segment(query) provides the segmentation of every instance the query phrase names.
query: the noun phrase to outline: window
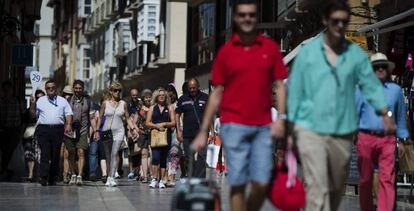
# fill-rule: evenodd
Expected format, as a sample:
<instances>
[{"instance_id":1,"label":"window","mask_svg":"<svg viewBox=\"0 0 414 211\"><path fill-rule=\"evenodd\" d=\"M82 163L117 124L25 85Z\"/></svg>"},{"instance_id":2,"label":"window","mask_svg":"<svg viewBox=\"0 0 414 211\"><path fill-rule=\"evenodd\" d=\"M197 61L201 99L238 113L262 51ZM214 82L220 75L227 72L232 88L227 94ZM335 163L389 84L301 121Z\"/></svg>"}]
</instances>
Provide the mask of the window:
<instances>
[{"instance_id":1,"label":"window","mask_svg":"<svg viewBox=\"0 0 414 211\"><path fill-rule=\"evenodd\" d=\"M148 16L151 17L156 17L156 12L148 12Z\"/></svg>"},{"instance_id":2,"label":"window","mask_svg":"<svg viewBox=\"0 0 414 211\"><path fill-rule=\"evenodd\" d=\"M84 0L84 15L88 15L91 14L92 10L92 7L91 0Z\"/></svg>"},{"instance_id":3,"label":"window","mask_svg":"<svg viewBox=\"0 0 414 211\"><path fill-rule=\"evenodd\" d=\"M155 33L148 33L148 37L153 38L156 36Z\"/></svg>"},{"instance_id":4,"label":"window","mask_svg":"<svg viewBox=\"0 0 414 211\"><path fill-rule=\"evenodd\" d=\"M154 26L148 26L148 31L155 31L156 29L156 27Z\"/></svg>"},{"instance_id":5,"label":"window","mask_svg":"<svg viewBox=\"0 0 414 211\"><path fill-rule=\"evenodd\" d=\"M82 74L83 79L87 79L90 78L91 74L90 75L91 69L91 49L87 48L84 48L83 51L83 61Z\"/></svg>"},{"instance_id":6,"label":"window","mask_svg":"<svg viewBox=\"0 0 414 211\"><path fill-rule=\"evenodd\" d=\"M150 24L155 24L156 22L156 20L154 19L149 19L148 22Z\"/></svg>"},{"instance_id":7,"label":"window","mask_svg":"<svg viewBox=\"0 0 414 211\"><path fill-rule=\"evenodd\" d=\"M149 9L152 10L156 10L156 6L149 6Z\"/></svg>"}]
</instances>

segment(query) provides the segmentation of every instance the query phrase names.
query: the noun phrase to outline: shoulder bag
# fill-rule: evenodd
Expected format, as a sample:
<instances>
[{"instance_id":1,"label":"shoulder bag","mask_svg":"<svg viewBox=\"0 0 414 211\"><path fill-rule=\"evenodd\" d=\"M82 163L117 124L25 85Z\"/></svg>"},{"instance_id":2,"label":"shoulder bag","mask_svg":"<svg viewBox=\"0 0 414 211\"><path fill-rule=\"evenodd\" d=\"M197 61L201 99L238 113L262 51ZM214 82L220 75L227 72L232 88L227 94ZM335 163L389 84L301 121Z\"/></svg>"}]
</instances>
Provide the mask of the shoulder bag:
<instances>
[{"instance_id":1,"label":"shoulder bag","mask_svg":"<svg viewBox=\"0 0 414 211\"><path fill-rule=\"evenodd\" d=\"M168 146L168 130L161 131L157 129L153 129L152 131L151 129L151 148L155 148L166 147Z\"/></svg>"},{"instance_id":2,"label":"shoulder bag","mask_svg":"<svg viewBox=\"0 0 414 211\"><path fill-rule=\"evenodd\" d=\"M104 131L102 131L101 136L101 140L104 141L113 141L113 136L112 131L111 129L114 117L112 117L109 129ZM117 106L118 108L119 103L118 103L114 110L113 115L114 116L116 112Z\"/></svg>"}]
</instances>

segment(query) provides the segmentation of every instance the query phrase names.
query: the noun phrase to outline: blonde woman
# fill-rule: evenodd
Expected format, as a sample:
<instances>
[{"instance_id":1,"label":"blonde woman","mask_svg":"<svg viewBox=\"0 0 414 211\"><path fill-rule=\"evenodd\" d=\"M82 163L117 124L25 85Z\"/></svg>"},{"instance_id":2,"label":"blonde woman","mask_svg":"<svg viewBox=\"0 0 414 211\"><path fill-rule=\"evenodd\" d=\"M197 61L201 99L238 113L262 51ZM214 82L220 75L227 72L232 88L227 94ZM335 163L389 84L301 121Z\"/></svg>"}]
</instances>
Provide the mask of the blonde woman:
<instances>
[{"instance_id":1,"label":"blonde woman","mask_svg":"<svg viewBox=\"0 0 414 211\"><path fill-rule=\"evenodd\" d=\"M149 186L151 188L158 188L162 189L166 188L166 181L162 180L166 178L166 174L167 160L171 144L172 136L172 128L174 128L176 123L175 120L175 112L173 107L170 103L166 90L162 88L157 89L159 90L154 91L153 96L152 105L149 110L147 116L146 122L146 126L153 130L163 131L167 130L167 134L168 146L162 147L152 148L152 177L153 177ZM161 172L161 175L158 173Z\"/></svg>"},{"instance_id":2,"label":"blonde woman","mask_svg":"<svg viewBox=\"0 0 414 211\"><path fill-rule=\"evenodd\" d=\"M107 161L109 165L109 173L107 181L105 186L118 186L114 179L115 173L117 169L117 154L122 143L125 135L124 121L127 121L128 126L133 130L133 135L138 137L138 129L136 125L135 126L129 117L129 115L126 101L121 100L121 96L122 86L119 82L115 82L111 84L109 94L109 98L105 100L102 104L100 111L98 123L97 125L101 125L102 117L105 116L106 118L102 133L103 139L109 139L107 140L102 140L104 144ZM100 139L99 131L95 129L95 136L97 140ZM113 137L103 135L110 130Z\"/></svg>"}]
</instances>

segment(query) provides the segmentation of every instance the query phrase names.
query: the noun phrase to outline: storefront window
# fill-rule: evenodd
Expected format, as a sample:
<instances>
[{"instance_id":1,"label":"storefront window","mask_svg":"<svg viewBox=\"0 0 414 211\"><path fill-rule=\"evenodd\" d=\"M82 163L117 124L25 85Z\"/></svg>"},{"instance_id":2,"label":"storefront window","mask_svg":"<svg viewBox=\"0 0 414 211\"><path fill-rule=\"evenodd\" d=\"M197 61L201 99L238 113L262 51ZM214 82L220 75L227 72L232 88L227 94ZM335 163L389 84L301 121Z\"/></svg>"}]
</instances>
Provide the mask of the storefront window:
<instances>
[{"instance_id":1,"label":"storefront window","mask_svg":"<svg viewBox=\"0 0 414 211\"><path fill-rule=\"evenodd\" d=\"M193 26L191 40L192 38L191 57L191 65L200 65L209 62L213 60L215 47L214 46L215 24L215 3L203 3L197 7L192 10L192 22Z\"/></svg>"}]
</instances>

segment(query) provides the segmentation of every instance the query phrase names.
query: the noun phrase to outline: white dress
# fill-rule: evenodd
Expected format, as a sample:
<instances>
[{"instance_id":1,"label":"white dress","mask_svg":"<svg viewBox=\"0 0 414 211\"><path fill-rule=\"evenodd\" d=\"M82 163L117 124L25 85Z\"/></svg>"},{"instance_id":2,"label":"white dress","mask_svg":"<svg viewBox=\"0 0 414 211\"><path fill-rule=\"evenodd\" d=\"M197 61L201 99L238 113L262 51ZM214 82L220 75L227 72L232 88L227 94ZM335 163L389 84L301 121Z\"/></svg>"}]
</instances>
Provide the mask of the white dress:
<instances>
[{"instance_id":1,"label":"white dress","mask_svg":"<svg viewBox=\"0 0 414 211\"><path fill-rule=\"evenodd\" d=\"M110 130L112 130L113 138L114 141L123 141L125 134L125 130L123 120L124 115L125 111L125 102L121 100L120 102L119 100L118 106L114 107L107 101L106 100L105 113L106 119L103 127L103 131Z\"/></svg>"}]
</instances>

